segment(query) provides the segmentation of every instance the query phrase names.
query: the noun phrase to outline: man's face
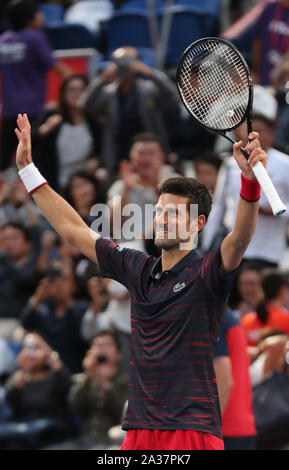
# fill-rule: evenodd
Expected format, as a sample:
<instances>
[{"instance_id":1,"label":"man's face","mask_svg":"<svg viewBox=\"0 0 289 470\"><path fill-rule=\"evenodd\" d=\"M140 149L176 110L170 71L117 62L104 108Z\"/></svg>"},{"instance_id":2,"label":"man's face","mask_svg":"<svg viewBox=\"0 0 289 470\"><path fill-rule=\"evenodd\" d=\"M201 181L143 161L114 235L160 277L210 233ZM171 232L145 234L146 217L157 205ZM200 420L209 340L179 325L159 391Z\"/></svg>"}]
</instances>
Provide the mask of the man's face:
<instances>
[{"instance_id":1,"label":"man's face","mask_svg":"<svg viewBox=\"0 0 289 470\"><path fill-rule=\"evenodd\" d=\"M21 230L19 230L16 228L7 226L2 233L2 245L4 250L11 258L16 260L24 256L29 252L30 248L30 243L26 240L24 235Z\"/></svg>"},{"instance_id":2,"label":"man's face","mask_svg":"<svg viewBox=\"0 0 289 470\"><path fill-rule=\"evenodd\" d=\"M72 277L70 273L64 269L59 275L57 275L48 277L49 284L48 289L48 297L52 298L57 302L67 301L67 300L72 298L74 291L75 285Z\"/></svg>"},{"instance_id":3,"label":"man's face","mask_svg":"<svg viewBox=\"0 0 289 470\"><path fill-rule=\"evenodd\" d=\"M257 271L248 269L241 272L239 277L238 284L238 288L241 298L249 302L254 301L260 294L262 290L261 283L261 275Z\"/></svg>"},{"instance_id":4,"label":"man's face","mask_svg":"<svg viewBox=\"0 0 289 470\"><path fill-rule=\"evenodd\" d=\"M198 216L195 214L190 222L190 215L188 207L188 197L164 193L160 197L156 207L156 214L154 220L155 244L158 247L165 250L170 250L179 247L182 242L186 244L190 241L194 241L198 231L197 224Z\"/></svg>"},{"instance_id":5,"label":"man's face","mask_svg":"<svg viewBox=\"0 0 289 470\"><path fill-rule=\"evenodd\" d=\"M164 155L160 146L158 142L152 142L138 142L133 145L130 152L130 159L132 163L134 171L141 176L146 178L151 177L155 178L158 173L160 168L164 161Z\"/></svg>"},{"instance_id":6,"label":"man's face","mask_svg":"<svg viewBox=\"0 0 289 470\"><path fill-rule=\"evenodd\" d=\"M198 162L195 167L196 171L196 178L197 180L205 185L209 191L213 193L215 189L216 184L218 175L218 171L216 167L213 165L209 163L204 161L205 162Z\"/></svg>"}]
</instances>

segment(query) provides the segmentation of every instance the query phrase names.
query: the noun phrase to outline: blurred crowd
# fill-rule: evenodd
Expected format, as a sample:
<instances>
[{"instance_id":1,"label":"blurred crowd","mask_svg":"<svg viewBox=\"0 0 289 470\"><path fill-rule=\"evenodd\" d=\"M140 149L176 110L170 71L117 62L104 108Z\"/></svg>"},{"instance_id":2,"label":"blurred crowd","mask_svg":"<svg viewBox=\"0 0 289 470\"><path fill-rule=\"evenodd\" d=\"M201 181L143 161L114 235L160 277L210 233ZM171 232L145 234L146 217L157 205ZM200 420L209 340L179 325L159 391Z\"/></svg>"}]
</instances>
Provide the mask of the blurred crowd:
<instances>
[{"instance_id":1,"label":"blurred crowd","mask_svg":"<svg viewBox=\"0 0 289 470\"><path fill-rule=\"evenodd\" d=\"M100 278L96 265L82 255L75 247L60 239L38 209L20 181L15 164L16 137L14 131L17 113L27 113L32 126L33 160L50 185L74 207L88 225L96 227L99 212L91 209L97 204L108 204L111 226L114 214L121 214L121 226L129 220L129 213L122 214L125 204L138 204L144 212L145 204L155 204L158 198L158 185L168 177L178 175L193 176L206 185L213 197L213 207L204 231L199 236L198 250L204 253L217 248L232 228L239 198L240 172L227 141L206 131L195 123L180 101L174 79L166 69L156 69L141 60L137 49L128 43L116 49L93 77L84 76L56 58L42 28L41 6L32 0L1 1L2 34L0 38L0 68L2 91L0 174L0 449L66 448L70 449L119 448L123 435L119 427L126 405L128 384L130 337L130 296L126 288L112 280ZM288 225L289 203L289 109L287 96L289 75L289 0L267 1L254 29L249 60L254 83L253 129L259 133L261 145L269 154L268 172L288 211L276 218L262 193L256 232L243 260L236 283L231 293L227 315L234 315L234 321L224 318L224 338L234 325L240 326L245 339L240 342L240 349L231 356L230 348L221 348L216 357L217 378L230 383L226 391L219 389L224 413L237 387L241 389L239 369L244 366L251 379L245 385L250 410L255 388L276 374L287 374L289 338L289 238ZM153 228L145 224L141 239L126 240L120 235L115 240L121 245L142 250L157 258L160 254L148 236ZM46 73L52 69L62 78L57 102L46 104ZM232 1L222 2L232 23L259 2ZM234 140L248 140L245 123L231 133ZM288 433L280 441L266 440L267 448L285 446L289 443ZM243 432L255 437L259 419L255 421ZM117 10L126 0L112 1L112 10ZM77 2L59 0L65 9ZM286 425L289 430L289 407ZM224 429L226 437L233 435ZM259 440L259 448L266 442ZM227 356L230 361L219 361Z\"/></svg>"}]
</instances>

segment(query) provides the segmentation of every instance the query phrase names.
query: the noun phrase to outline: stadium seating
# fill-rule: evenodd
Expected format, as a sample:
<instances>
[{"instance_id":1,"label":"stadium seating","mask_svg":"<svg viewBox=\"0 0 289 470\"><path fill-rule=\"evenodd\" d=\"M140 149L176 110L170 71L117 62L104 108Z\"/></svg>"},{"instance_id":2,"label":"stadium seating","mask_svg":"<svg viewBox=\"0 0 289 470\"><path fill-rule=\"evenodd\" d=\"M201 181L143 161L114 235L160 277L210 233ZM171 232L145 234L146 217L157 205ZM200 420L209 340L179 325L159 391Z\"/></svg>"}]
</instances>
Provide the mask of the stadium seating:
<instances>
[{"instance_id":1,"label":"stadium seating","mask_svg":"<svg viewBox=\"0 0 289 470\"><path fill-rule=\"evenodd\" d=\"M74 24L76 23L81 24L91 31L92 33L96 33L99 31L100 23L108 20L112 16L113 12L113 8L111 2L108 0L83 0L74 4L68 8L65 14L64 21L68 24L70 23Z\"/></svg>"},{"instance_id":2,"label":"stadium seating","mask_svg":"<svg viewBox=\"0 0 289 470\"><path fill-rule=\"evenodd\" d=\"M64 14L64 9L62 5L54 3L41 3L39 7L43 15L44 26L47 27L55 25L63 22Z\"/></svg>"},{"instance_id":3,"label":"stadium seating","mask_svg":"<svg viewBox=\"0 0 289 470\"><path fill-rule=\"evenodd\" d=\"M97 46L97 40L96 36L91 33L85 26L78 24L62 24L47 28L44 30L48 37L53 48L59 50L67 49L96 48Z\"/></svg>"},{"instance_id":4,"label":"stadium seating","mask_svg":"<svg viewBox=\"0 0 289 470\"><path fill-rule=\"evenodd\" d=\"M164 46L163 44L164 64L169 68L177 65L182 53L191 43L200 38L208 36L215 36L217 32L218 19L217 10L209 12L193 5L173 5L163 10L163 17L166 15L171 15L171 22L167 34L167 38L163 38Z\"/></svg>"},{"instance_id":5,"label":"stadium seating","mask_svg":"<svg viewBox=\"0 0 289 470\"><path fill-rule=\"evenodd\" d=\"M153 48L148 17L146 12L142 12L136 8L124 11L116 11L108 23L107 32L107 56L109 56L113 50L121 46L128 45L140 48Z\"/></svg>"}]
</instances>

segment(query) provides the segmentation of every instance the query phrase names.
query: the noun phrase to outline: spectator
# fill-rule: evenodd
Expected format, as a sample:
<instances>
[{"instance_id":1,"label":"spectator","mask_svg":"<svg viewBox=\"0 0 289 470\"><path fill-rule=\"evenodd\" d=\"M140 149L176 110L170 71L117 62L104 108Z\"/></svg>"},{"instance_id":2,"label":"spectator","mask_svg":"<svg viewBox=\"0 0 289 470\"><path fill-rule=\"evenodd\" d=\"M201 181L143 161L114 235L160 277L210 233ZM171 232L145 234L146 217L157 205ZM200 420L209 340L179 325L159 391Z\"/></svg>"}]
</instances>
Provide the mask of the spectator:
<instances>
[{"instance_id":1,"label":"spectator","mask_svg":"<svg viewBox=\"0 0 289 470\"><path fill-rule=\"evenodd\" d=\"M289 46L289 0L278 0L275 2L270 2L266 5L262 14L260 17L254 30L254 39L252 49L252 62L254 65L254 71L256 82L264 86L270 85L270 72L281 60L284 55L287 51Z\"/></svg>"},{"instance_id":2,"label":"spectator","mask_svg":"<svg viewBox=\"0 0 289 470\"><path fill-rule=\"evenodd\" d=\"M242 317L241 321L247 336L248 345L254 346L258 343L262 330L267 327L280 329L285 333L289 335L289 313L288 309L289 295L289 284L285 275L278 271L273 271L264 275L262 282L262 288L264 292L264 298L259 303L257 307L256 312L252 312Z\"/></svg>"},{"instance_id":3,"label":"spectator","mask_svg":"<svg viewBox=\"0 0 289 470\"><path fill-rule=\"evenodd\" d=\"M83 100L84 109L88 116L94 119L97 125L101 125L101 165L111 172L115 173L119 163L123 158L127 158L132 137L141 132L151 132L158 135L167 152L169 148L169 140L165 126L162 111L169 102L176 100L176 91L175 86L163 72L151 68L139 61L137 49L130 47L122 47L112 52L112 61L95 80L91 83Z\"/></svg>"},{"instance_id":4,"label":"spectator","mask_svg":"<svg viewBox=\"0 0 289 470\"><path fill-rule=\"evenodd\" d=\"M49 266L53 261L58 260L62 266L72 270L76 281L74 296L75 300L82 300L89 301L89 296L87 288L87 280L92 276L97 276L99 272L97 266L90 260L82 255L78 248L63 239L59 239L55 233L50 230L46 230L42 235L41 250L37 260L37 268L38 272L44 275Z\"/></svg>"},{"instance_id":5,"label":"spectator","mask_svg":"<svg viewBox=\"0 0 289 470\"><path fill-rule=\"evenodd\" d=\"M238 277L236 285L236 293L234 293L234 289L231 291L229 305L237 311L240 317L244 316L246 314L256 310L259 303L263 298L262 281L262 274L253 263L247 262L242 265L239 271Z\"/></svg>"},{"instance_id":6,"label":"spectator","mask_svg":"<svg viewBox=\"0 0 289 470\"><path fill-rule=\"evenodd\" d=\"M80 372L83 358L86 350L86 346L80 335L80 330L82 318L87 308L87 302L75 301L73 297L75 286L71 270L66 267L62 267L55 261L47 271L46 276L39 284L35 292L24 309L21 314L21 319L23 327L30 331L38 331L51 347L58 352L62 361L72 374Z\"/></svg>"},{"instance_id":7,"label":"spectator","mask_svg":"<svg viewBox=\"0 0 289 470\"><path fill-rule=\"evenodd\" d=\"M70 385L70 378L68 372L59 359L58 354L50 348L38 334L30 333L25 336L22 349L17 359L19 370L12 375L7 384L5 399L12 411L12 416L9 421L0 424L0 435L1 449L34 449L59 439L64 439L67 433L67 422L68 414L67 397ZM22 428L26 429L25 434Z\"/></svg>"},{"instance_id":8,"label":"spectator","mask_svg":"<svg viewBox=\"0 0 289 470\"><path fill-rule=\"evenodd\" d=\"M152 134L148 133L144 133L135 136L129 154L129 162L125 161L121 162L120 169L120 179L114 182L108 191L108 203L111 213L122 214L123 208L126 204L135 204L140 207L143 218L142 223L142 227L140 227L140 236L152 227L144 225L145 204L156 204L158 197L158 185L167 178L176 176L172 167L165 164L165 156L159 138ZM117 196L121 196L120 201L112 198ZM122 217L122 224L126 218Z\"/></svg>"},{"instance_id":9,"label":"spectator","mask_svg":"<svg viewBox=\"0 0 289 470\"><path fill-rule=\"evenodd\" d=\"M95 217L90 215L93 207L96 203L101 203L105 201L105 197L103 192L99 183L94 176L88 174L84 171L80 171L70 175L67 188L67 196L66 198L79 214L88 225L90 226L95 218Z\"/></svg>"},{"instance_id":10,"label":"spectator","mask_svg":"<svg viewBox=\"0 0 289 470\"><path fill-rule=\"evenodd\" d=\"M79 105L79 100L88 84L87 76L76 74L66 78L61 86L58 103L56 108L44 111L39 117L34 124L33 134L35 146L35 162L44 175L51 183L54 188L59 188L63 191L67 184L70 176L77 171L82 170L86 160L94 157L97 152L98 137L93 127L87 120L82 110Z\"/></svg>"},{"instance_id":11,"label":"spectator","mask_svg":"<svg viewBox=\"0 0 289 470\"><path fill-rule=\"evenodd\" d=\"M210 153L208 153L201 155L194 160L194 164L196 175L196 179L200 182L204 184L213 196L217 182L218 174L220 168L222 164L222 160L218 154Z\"/></svg>"},{"instance_id":12,"label":"spectator","mask_svg":"<svg viewBox=\"0 0 289 470\"><path fill-rule=\"evenodd\" d=\"M284 369L284 363L286 348L288 344L289 336L285 334L281 330L268 328L264 328L256 347L256 356L250 366L250 373L252 386L254 386L269 378L274 372L281 373Z\"/></svg>"},{"instance_id":13,"label":"spectator","mask_svg":"<svg viewBox=\"0 0 289 470\"><path fill-rule=\"evenodd\" d=\"M99 332L108 329L113 329L117 336L120 345L121 357L121 365L123 370L128 372L130 353L131 323L130 315L131 305L130 295L127 289L116 281L109 279L106 280L106 289L109 297L109 301L104 311L103 309L102 284L103 282L101 278L92 277L88 282L88 287L91 299L91 303L83 318L82 325L82 335L85 341L90 341ZM136 240L132 242L126 242L119 245L137 249L139 244Z\"/></svg>"},{"instance_id":14,"label":"spectator","mask_svg":"<svg viewBox=\"0 0 289 470\"><path fill-rule=\"evenodd\" d=\"M259 213L255 233L244 255L244 260L253 261L258 265L258 269L277 267L283 258L286 250L286 225L288 220L289 198L289 180L287 176L289 172L289 157L273 148L275 125L277 113L277 104L275 99L264 87L254 86L253 129L258 132L261 145L269 155L267 170L280 196L287 208L287 212L280 217L274 217L265 195L261 193ZM222 183L215 192L212 210L208 221L206 233L208 235L203 246L205 252L212 242L219 230L220 225L224 225L228 234L233 229L233 223L237 208L240 176L240 172L230 156L225 163L225 173ZM245 143L248 138L243 128L238 128L237 138Z\"/></svg>"},{"instance_id":15,"label":"spectator","mask_svg":"<svg viewBox=\"0 0 289 470\"><path fill-rule=\"evenodd\" d=\"M36 205L33 203L22 182L15 171L15 175L11 174L14 169L10 168L11 172L9 176L4 181L1 187L0 194L0 223L2 226L10 222L18 222L22 224L26 227L35 228L38 232L42 223L39 212Z\"/></svg>"},{"instance_id":16,"label":"spectator","mask_svg":"<svg viewBox=\"0 0 289 470\"><path fill-rule=\"evenodd\" d=\"M67 66L55 59L45 36L40 30L42 23L42 18L36 0L11 0L7 9L11 30L4 32L0 38L0 69L2 80L2 124L0 169L2 170L10 166L12 156L17 146L17 139L14 132L16 120L18 113L28 113L31 121L41 112L45 102L46 72L52 68L62 77L67 76L70 72Z\"/></svg>"},{"instance_id":17,"label":"spectator","mask_svg":"<svg viewBox=\"0 0 289 470\"><path fill-rule=\"evenodd\" d=\"M22 224L10 222L2 228L2 243L3 251L0 255L0 336L10 337L11 333L19 323L18 319L22 310L33 291L36 284L36 257L31 244L31 237L29 232Z\"/></svg>"},{"instance_id":18,"label":"spectator","mask_svg":"<svg viewBox=\"0 0 289 470\"><path fill-rule=\"evenodd\" d=\"M215 369L222 416L222 425L225 450L254 450L255 446L255 437L256 433L252 403L252 391L250 382L249 369L250 362L247 351L246 338L238 317L228 308L222 319L219 332L215 353L214 365Z\"/></svg>"},{"instance_id":19,"label":"spectator","mask_svg":"<svg viewBox=\"0 0 289 470\"><path fill-rule=\"evenodd\" d=\"M128 390L128 378L121 370L119 365L120 361L120 354L119 345L115 334L108 330L98 333L94 338L83 362L84 373L79 376L76 385L73 399L71 404L72 410L80 415L82 422L78 444L82 448L86 448L96 447L100 448L109 442L107 431L112 427L119 424L124 404L127 398Z\"/></svg>"}]
</instances>

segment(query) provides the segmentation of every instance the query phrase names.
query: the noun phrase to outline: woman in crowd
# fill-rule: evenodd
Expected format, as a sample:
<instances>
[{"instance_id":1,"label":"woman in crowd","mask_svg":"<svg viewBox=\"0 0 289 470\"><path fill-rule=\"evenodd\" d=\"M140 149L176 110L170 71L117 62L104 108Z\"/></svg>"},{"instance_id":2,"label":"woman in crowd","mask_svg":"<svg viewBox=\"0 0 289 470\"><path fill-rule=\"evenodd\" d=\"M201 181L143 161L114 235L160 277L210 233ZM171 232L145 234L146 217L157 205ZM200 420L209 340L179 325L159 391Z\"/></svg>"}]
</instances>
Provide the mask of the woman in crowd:
<instances>
[{"instance_id":1,"label":"woman in crowd","mask_svg":"<svg viewBox=\"0 0 289 470\"><path fill-rule=\"evenodd\" d=\"M289 311L287 310L289 298L289 285L288 280L284 274L278 271L271 271L264 275L262 281L262 288L264 292L264 297L258 304L256 311L247 314L242 317L241 321L247 335L248 346L254 346L258 343L262 330L268 327L278 329L289 335Z\"/></svg>"},{"instance_id":2,"label":"woman in crowd","mask_svg":"<svg viewBox=\"0 0 289 470\"><path fill-rule=\"evenodd\" d=\"M60 91L58 105L52 110L47 110L39 119L35 124L32 133L34 144L35 153L34 157L37 165L55 189L63 190L66 185L71 174L83 168L84 162L96 155L98 138L96 128L89 123L79 105L79 100L87 86L88 82L86 77L80 74L76 74L71 76L63 82Z\"/></svg>"}]
</instances>

